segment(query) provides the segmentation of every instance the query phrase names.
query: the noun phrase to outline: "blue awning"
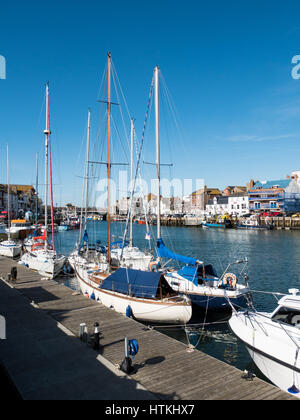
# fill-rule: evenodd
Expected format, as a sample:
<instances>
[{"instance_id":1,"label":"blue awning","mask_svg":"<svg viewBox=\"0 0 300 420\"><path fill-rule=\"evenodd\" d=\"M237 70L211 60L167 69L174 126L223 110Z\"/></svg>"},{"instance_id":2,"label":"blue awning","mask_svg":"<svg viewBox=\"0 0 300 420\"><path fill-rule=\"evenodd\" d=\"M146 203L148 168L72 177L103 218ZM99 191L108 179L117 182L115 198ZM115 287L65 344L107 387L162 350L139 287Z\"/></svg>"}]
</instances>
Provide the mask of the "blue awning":
<instances>
[{"instance_id":1,"label":"blue awning","mask_svg":"<svg viewBox=\"0 0 300 420\"><path fill-rule=\"evenodd\" d=\"M134 297L155 298L156 296L161 276L161 273L157 272L146 272L138 270L121 268L102 282L101 289L118 292L126 295L130 295Z\"/></svg>"},{"instance_id":2,"label":"blue awning","mask_svg":"<svg viewBox=\"0 0 300 420\"><path fill-rule=\"evenodd\" d=\"M185 264L194 266L197 264L197 260L193 258L188 257L173 253L173 252L166 247L162 239L158 239L157 242L157 248L158 256L161 258L166 258L174 260L181 262Z\"/></svg>"}]
</instances>

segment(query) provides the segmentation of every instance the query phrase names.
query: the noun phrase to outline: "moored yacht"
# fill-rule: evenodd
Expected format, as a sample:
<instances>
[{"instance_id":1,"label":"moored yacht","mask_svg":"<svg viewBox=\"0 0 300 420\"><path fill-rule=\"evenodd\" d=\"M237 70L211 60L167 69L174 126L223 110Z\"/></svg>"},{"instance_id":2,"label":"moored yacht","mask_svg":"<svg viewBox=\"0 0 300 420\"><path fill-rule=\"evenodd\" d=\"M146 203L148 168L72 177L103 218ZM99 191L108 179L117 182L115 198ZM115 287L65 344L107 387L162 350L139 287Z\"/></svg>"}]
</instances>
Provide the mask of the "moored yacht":
<instances>
[{"instance_id":1,"label":"moored yacht","mask_svg":"<svg viewBox=\"0 0 300 420\"><path fill-rule=\"evenodd\" d=\"M52 178L51 156L50 135L50 125L49 102L49 85L47 82L46 89L46 128L44 132L45 136L45 224L43 237L40 237L38 241L30 245L30 250L24 253L19 262L20 264L38 272L45 277L53 279L62 271L66 260L65 256L58 254L55 249L54 221L53 218L53 201ZM48 172L50 166L50 187L51 209L52 244L48 244ZM48 166L48 157L50 161Z\"/></svg>"}]
</instances>

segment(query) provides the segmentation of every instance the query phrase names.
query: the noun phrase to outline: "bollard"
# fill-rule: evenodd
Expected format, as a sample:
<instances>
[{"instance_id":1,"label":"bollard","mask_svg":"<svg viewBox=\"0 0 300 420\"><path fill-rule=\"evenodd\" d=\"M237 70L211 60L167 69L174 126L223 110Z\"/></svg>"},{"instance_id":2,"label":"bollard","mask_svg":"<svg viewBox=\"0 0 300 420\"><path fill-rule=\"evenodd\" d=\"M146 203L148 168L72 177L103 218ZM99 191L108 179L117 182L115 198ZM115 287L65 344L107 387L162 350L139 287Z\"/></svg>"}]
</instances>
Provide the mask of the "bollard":
<instances>
[{"instance_id":1,"label":"bollard","mask_svg":"<svg viewBox=\"0 0 300 420\"><path fill-rule=\"evenodd\" d=\"M10 272L11 276L11 281L16 281L17 279L17 267L12 267L11 270L11 274Z\"/></svg>"},{"instance_id":2,"label":"bollard","mask_svg":"<svg viewBox=\"0 0 300 420\"><path fill-rule=\"evenodd\" d=\"M129 341L128 337L125 337L125 358L122 363L120 367L120 370L127 374L129 374L133 372L132 361L130 357L129 356Z\"/></svg>"},{"instance_id":3,"label":"bollard","mask_svg":"<svg viewBox=\"0 0 300 420\"><path fill-rule=\"evenodd\" d=\"M94 325L94 344L93 349L98 351L99 349L100 351L100 338L99 323L96 322Z\"/></svg>"},{"instance_id":4,"label":"bollard","mask_svg":"<svg viewBox=\"0 0 300 420\"><path fill-rule=\"evenodd\" d=\"M85 323L81 323L79 326L79 336L80 340L82 340L84 342L88 342L88 332L87 325Z\"/></svg>"}]
</instances>

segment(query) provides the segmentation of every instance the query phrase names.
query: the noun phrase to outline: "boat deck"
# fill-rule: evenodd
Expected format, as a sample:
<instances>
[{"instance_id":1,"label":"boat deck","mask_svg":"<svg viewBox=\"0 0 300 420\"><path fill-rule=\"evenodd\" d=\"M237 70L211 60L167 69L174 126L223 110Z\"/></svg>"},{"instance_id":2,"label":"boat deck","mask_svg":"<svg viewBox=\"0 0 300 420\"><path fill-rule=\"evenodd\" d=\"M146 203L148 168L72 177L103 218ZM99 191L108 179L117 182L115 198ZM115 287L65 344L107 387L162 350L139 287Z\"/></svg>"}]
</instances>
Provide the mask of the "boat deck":
<instances>
[{"instance_id":1,"label":"boat deck","mask_svg":"<svg viewBox=\"0 0 300 420\"><path fill-rule=\"evenodd\" d=\"M38 399L59 400L91 399L104 400L214 400L288 400L294 397L257 378L251 382L242 379L242 372L237 369L199 351L189 352L186 345L121 315L91 300L52 280L43 280L39 274L31 271L7 258L0 258L0 277L4 278L10 272L12 267L17 267L18 277L16 282L0 281L0 314L6 318L7 328L7 340L0 340L0 359L22 398L26 400ZM124 358L124 337L138 340L140 350L133 362L137 372L129 377L117 369L116 365L120 365ZM80 323L86 323L91 333L95 322L100 323L100 353L94 351L86 344L77 339Z\"/></svg>"}]
</instances>

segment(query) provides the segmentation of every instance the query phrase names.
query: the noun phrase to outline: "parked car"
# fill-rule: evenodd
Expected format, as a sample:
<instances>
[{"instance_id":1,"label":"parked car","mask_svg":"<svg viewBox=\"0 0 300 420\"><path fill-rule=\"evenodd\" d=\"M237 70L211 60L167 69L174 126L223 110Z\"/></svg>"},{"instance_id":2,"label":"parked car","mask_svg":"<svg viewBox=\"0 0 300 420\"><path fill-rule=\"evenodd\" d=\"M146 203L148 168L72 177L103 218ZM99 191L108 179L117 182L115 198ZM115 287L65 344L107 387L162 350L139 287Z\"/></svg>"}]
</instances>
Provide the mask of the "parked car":
<instances>
[{"instance_id":1,"label":"parked car","mask_svg":"<svg viewBox=\"0 0 300 420\"><path fill-rule=\"evenodd\" d=\"M260 213L260 217L275 217L280 216L283 214L280 212L262 212L264 213Z\"/></svg>"}]
</instances>

